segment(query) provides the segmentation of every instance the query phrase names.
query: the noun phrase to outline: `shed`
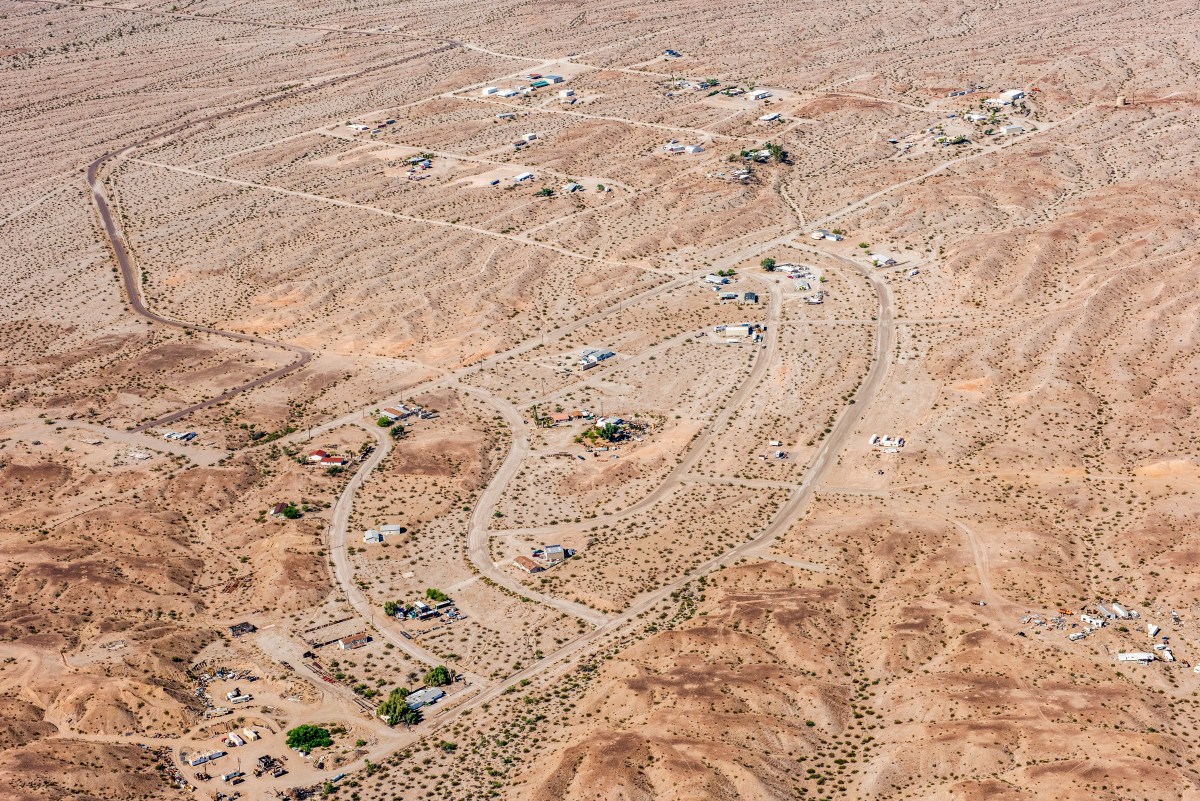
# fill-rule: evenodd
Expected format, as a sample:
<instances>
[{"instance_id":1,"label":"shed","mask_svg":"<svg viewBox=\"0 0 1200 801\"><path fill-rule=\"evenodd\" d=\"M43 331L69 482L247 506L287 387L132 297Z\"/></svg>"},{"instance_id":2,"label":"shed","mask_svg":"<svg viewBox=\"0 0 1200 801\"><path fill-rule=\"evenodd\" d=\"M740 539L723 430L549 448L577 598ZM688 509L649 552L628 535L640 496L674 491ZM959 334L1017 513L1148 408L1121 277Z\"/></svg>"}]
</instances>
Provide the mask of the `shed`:
<instances>
[{"instance_id":1,"label":"shed","mask_svg":"<svg viewBox=\"0 0 1200 801\"><path fill-rule=\"evenodd\" d=\"M407 531L406 527L398 524L388 524L380 527L379 530L383 535L401 534Z\"/></svg>"},{"instance_id":2,"label":"shed","mask_svg":"<svg viewBox=\"0 0 1200 801\"><path fill-rule=\"evenodd\" d=\"M364 543L382 543L384 540L383 534L379 531L373 529L365 531L363 539Z\"/></svg>"},{"instance_id":3,"label":"shed","mask_svg":"<svg viewBox=\"0 0 1200 801\"><path fill-rule=\"evenodd\" d=\"M499 91L498 87L486 87L481 90L481 95L484 96L492 95L498 93Z\"/></svg>"},{"instance_id":4,"label":"shed","mask_svg":"<svg viewBox=\"0 0 1200 801\"><path fill-rule=\"evenodd\" d=\"M565 549L560 545L547 545L543 550L543 558L552 565L565 560L566 556Z\"/></svg>"},{"instance_id":5,"label":"shed","mask_svg":"<svg viewBox=\"0 0 1200 801\"><path fill-rule=\"evenodd\" d=\"M685 152L689 154L696 154L704 152L703 146L697 144L695 145L688 145L684 147Z\"/></svg>"},{"instance_id":6,"label":"shed","mask_svg":"<svg viewBox=\"0 0 1200 801\"><path fill-rule=\"evenodd\" d=\"M743 300L748 303L758 303L759 299L757 294L753 292L746 292L743 296Z\"/></svg>"}]
</instances>

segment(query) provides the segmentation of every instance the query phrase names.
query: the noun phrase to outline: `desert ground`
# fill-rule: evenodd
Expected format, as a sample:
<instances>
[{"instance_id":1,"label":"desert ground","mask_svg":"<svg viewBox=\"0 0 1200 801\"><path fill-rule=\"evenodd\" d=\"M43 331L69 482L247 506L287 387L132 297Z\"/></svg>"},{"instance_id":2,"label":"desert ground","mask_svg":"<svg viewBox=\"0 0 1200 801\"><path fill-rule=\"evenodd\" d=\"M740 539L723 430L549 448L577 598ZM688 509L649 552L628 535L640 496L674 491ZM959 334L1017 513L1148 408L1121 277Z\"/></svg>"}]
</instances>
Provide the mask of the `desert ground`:
<instances>
[{"instance_id":1,"label":"desert ground","mask_svg":"<svg viewBox=\"0 0 1200 801\"><path fill-rule=\"evenodd\" d=\"M0 1L0 177L0 707L0 799L15 801L336 798L354 801L834 799L1200 800L1200 419L1198 83L1196 7L1188 2L925 4L473 3ZM401 722L379 714L387 698L426 686L444 693ZM308 724L329 734L307 753L289 746L289 732Z\"/></svg>"}]
</instances>

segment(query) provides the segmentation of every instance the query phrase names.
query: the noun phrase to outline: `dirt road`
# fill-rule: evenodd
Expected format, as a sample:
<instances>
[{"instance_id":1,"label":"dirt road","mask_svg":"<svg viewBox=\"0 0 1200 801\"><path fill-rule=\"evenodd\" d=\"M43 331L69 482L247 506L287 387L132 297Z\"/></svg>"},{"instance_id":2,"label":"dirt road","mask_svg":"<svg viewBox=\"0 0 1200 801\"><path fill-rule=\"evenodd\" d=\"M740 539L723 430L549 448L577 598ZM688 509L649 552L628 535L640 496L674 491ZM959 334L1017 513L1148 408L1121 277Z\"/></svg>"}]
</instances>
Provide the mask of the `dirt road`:
<instances>
[{"instance_id":1,"label":"dirt road","mask_svg":"<svg viewBox=\"0 0 1200 801\"><path fill-rule=\"evenodd\" d=\"M355 495L374 469L385 459L392 449L392 440L385 430L371 425L362 426L376 440L376 448L359 467L342 492L333 508L328 531L328 548L333 582L360 617L382 637L413 658L429 666L441 664L438 657L402 635L396 622L379 611L356 582L347 547L349 543L349 522ZM472 685L483 682L479 676L458 671Z\"/></svg>"}]
</instances>

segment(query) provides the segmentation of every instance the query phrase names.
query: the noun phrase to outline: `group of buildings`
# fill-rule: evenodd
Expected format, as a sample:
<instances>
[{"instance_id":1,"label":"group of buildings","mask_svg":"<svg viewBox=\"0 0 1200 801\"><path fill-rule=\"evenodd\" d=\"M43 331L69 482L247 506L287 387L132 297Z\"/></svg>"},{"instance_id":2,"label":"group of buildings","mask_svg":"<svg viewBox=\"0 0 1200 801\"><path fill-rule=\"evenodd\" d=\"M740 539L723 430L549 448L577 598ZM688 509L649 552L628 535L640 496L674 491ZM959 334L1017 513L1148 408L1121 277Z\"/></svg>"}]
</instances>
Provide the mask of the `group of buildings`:
<instances>
[{"instance_id":1,"label":"group of buildings","mask_svg":"<svg viewBox=\"0 0 1200 801\"><path fill-rule=\"evenodd\" d=\"M388 524L379 527L378 529L369 529L365 531L363 539L364 543L383 543L386 535L397 535L408 531L404 526L397 524Z\"/></svg>"},{"instance_id":2,"label":"group of buildings","mask_svg":"<svg viewBox=\"0 0 1200 801\"><path fill-rule=\"evenodd\" d=\"M564 77L555 75L544 75L537 73L530 73L525 77L530 81L528 85L522 85L506 88L502 88L495 86L484 87L480 92L481 96L486 97L495 96L503 98L509 98L529 95L541 89L564 83ZM574 94L573 90L560 90L559 96L565 98L569 97Z\"/></svg>"},{"instance_id":3,"label":"group of buildings","mask_svg":"<svg viewBox=\"0 0 1200 801\"><path fill-rule=\"evenodd\" d=\"M559 544L547 545L540 549L534 549L531 557L519 554L514 560L514 564L524 572L532 574L542 572L565 561L572 553Z\"/></svg>"}]
</instances>

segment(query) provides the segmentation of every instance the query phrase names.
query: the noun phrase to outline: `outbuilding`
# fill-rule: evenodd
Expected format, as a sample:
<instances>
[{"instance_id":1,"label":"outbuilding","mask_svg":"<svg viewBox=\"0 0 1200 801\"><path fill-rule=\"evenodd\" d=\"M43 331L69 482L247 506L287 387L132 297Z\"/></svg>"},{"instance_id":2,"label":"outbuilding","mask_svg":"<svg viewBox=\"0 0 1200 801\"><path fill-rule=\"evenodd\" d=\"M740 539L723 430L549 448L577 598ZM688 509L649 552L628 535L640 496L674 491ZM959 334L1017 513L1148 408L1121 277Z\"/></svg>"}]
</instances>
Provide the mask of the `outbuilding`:
<instances>
[{"instance_id":1,"label":"outbuilding","mask_svg":"<svg viewBox=\"0 0 1200 801\"><path fill-rule=\"evenodd\" d=\"M363 539L364 543L381 543L384 541L384 537L380 531L372 529L365 532Z\"/></svg>"}]
</instances>

